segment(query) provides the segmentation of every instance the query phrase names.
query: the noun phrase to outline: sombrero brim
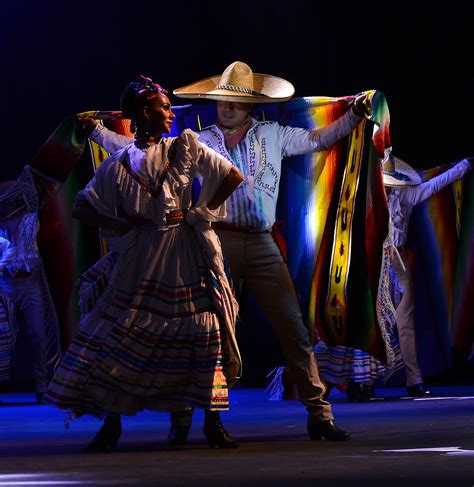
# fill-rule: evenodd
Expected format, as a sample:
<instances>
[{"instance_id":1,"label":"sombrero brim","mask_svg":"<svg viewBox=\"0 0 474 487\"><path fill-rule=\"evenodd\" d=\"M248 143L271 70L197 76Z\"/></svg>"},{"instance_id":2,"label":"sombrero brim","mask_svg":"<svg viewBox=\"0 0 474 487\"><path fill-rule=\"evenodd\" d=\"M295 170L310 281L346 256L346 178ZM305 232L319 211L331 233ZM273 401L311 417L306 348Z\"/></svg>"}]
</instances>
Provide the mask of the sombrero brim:
<instances>
[{"instance_id":1,"label":"sombrero brim","mask_svg":"<svg viewBox=\"0 0 474 487\"><path fill-rule=\"evenodd\" d=\"M269 75L258 73L253 73L253 80L254 84L253 91L259 94L244 93L225 89L216 89L221 79L221 75L210 77L177 89L173 91L174 95L181 98L202 99L208 99L222 101L249 103L268 103L283 102L289 100L294 94L295 90L293 85L289 82L281 78Z\"/></svg>"},{"instance_id":2,"label":"sombrero brim","mask_svg":"<svg viewBox=\"0 0 474 487\"><path fill-rule=\"evenodd\" d=\"M387 171L383 170L383 182L385 186L406 186L417 185L422 182L421 178L415 169L401 159L394 157L395 161L395 171Z\"/></svg>"},{"instance_id":3,"label":"sombrero brim","mask_svg":"<svg viewBox=\"0 0 474 487\"><path fill-rule=\"evenodd\" d=\"M391 175L387 174L383 174L383 184L386 186L392 187L397 186L407 186L416 185L420 184L420 182L422 181L418 182L411 180L405 180L399 179Z\"/></svg>"}]
</instances>

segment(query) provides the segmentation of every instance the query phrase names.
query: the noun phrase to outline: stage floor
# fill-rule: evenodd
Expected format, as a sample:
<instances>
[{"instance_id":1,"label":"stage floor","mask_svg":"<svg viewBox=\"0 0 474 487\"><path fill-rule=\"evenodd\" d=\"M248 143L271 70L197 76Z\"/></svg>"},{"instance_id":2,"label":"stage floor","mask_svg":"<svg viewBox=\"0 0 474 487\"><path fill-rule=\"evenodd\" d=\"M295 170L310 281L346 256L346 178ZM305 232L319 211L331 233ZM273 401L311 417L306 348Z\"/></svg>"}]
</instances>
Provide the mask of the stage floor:
<instances>
[{"instance_id":1,"label":"stage floor","mask_svg":"<svg viewBox=\"0 0 474 487\"><path fill-rule=\"evenodd\" d=\"M103 486L122 485L193 486L257 486L261 487L296 486L369 486L390 487L425 486L474 487L474 386L432 387L436 396L428 400L401 399L404 388L377 389L377 397L385 397L368 403L347 403L340 391L333 391L330 397L338 425L352 433L352 440L346 443L309 441L305 430L306 413L299 401L271 401L263 389L234 389L231 393L231 411L222 414L224 425L241 446L235 450L208 449L202 431L203 411L196 411L188 447L177 450L168 449L166 439L169 425L168 414L147 412L123 420L123 435L116 451L108 454L86 454L84 448L100 426L99 420L87 417L72 421L67 432L64 427L65 414L46 405L35 405L32 393L1 393L0 399L0 487L26 485L43 486L56 485Z\"/></svg>"}]
</instances>

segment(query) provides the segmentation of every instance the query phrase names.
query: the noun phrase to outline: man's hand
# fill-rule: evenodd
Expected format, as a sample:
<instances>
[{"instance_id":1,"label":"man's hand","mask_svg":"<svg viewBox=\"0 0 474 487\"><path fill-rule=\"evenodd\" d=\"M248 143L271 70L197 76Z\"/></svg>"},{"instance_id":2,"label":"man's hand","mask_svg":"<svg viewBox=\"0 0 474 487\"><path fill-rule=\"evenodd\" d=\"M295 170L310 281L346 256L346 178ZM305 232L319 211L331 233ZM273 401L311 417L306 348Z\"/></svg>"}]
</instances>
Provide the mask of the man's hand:
<instances>
[{"instance_id":1,"label":"man's hand","mask_svg":"<svg viewBox=\"0 0 474 487\"><path fill-rule=\"evenodd\" d=\"M88 112L83 112L76 114L76 122L78 131L80 135L84 137L88 137L93 131L97 125L97 121L93 118L97 111L90 111Z\"/></svg>"},{"instance_id":2,"label":"man's hand","mask_svg":"<svg viewBox=\"0 0 474 487\"><path fill-rule=\"evenodd\" d=\"M366 93L362 93L357 95L353 103L352 108L354 114L359 117L363 118L365 117L370 118L372 115L372 107L371 102L368 97Z\"/></svg>"}]
</instances>

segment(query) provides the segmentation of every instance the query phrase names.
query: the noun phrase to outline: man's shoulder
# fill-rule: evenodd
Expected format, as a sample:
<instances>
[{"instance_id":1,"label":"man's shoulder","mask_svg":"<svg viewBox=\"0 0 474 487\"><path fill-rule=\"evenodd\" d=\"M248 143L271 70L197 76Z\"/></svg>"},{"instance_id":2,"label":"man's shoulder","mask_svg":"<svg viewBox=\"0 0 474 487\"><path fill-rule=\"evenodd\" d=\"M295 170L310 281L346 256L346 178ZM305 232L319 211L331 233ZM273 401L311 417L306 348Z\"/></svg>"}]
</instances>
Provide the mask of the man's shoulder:
<instances>
[{"instance_id":1,"label":"man's shoulder","mask_svg":"<svg viewBox=\"0 0 474 487\"><path fill-rule=\"evenodd\" d=\"M277 121L271 120L260 121L256 120L254 126L262 127L278 125L280 124Z\"/></svg>"},{"instance_id":2,"label":"man's shoulder","mask_svg":"<svg viewBox=\"0 0 474 487\"><path fill-rule=\"evenodd\" d=\"M197 132L197 140L202 143L208 146L213 146L217 144L223 143L224 137L218 126L214 124L206 127Z\"/></svg>"},{"instance_id":3,"label":"man's shoulder","mask_svg":"<svg viewBox=\"0 0 474 487\"><path fill-rule=\"evenodd\" d=\"M218 130L216 124L212 124L203 128L197 132L200 135L210 135L217 132Z\"/></svg>"},{"instance_id":4,"label":"man's shoulder","mask_svg":"<svg viewBox=\"0 0 474 487\"><path fill-rule=\"evenodd\" d=\"M268 128L273 127L278 127L279 123L275 121L260 121L253 119L253 123L251 125L249 130L256 129ZM220 131L216 124L211 124L201 129L198 133L201 134L206 134L210 135L214 134L218 134Z\"/></svg>"},{"instance_id":5,"label":"man's shoulder","mask_svg":"<svg viewBox=\"0 0 474 487\"><path fill-rule=\"evenodd\" d=\"M250 130L259 131L271 131L276 129L280 126L278 122L269 120L270 121L255 121L255 123L250 127L249 132Z\"/></svg>"}]
</instances>

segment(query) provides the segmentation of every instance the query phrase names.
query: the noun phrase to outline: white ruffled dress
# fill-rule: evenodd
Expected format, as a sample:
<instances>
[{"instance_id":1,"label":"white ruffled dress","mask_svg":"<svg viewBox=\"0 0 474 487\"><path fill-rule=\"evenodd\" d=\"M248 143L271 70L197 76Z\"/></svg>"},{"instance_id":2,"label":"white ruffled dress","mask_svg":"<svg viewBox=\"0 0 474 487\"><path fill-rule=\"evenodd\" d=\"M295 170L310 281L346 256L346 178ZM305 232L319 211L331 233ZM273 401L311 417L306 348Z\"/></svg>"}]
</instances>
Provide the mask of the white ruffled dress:
<instances>
[{"instance_id":1,"label":"white ruffled dress","mask_svg":"<svg viewBox=\"0 0 474 487\"><path fill-rule=\"evenodd\" d=\"M225 271L219 242L208 221L225 218L225 205L212 212L205 207L230 169L232 164L198 141L195 133L186 129L179 137L161 139L161 143L142 148L131 144L104 161L84 191L85 198L99 213L113 218L140 217L153 223L138 225L121 237L107 236L110 252L82 276L79 289L83 314L78 333L61 362L45 397L45 402L70 411L76 416L87 413L99 416L112 413L132 415L141 410L173 411L195 406L216 410L228 409L228 387L239 377L241 364L234 331L238 307ZM191 209L193 177L201 177L203 183L197 207Z\"/></svg>"}]
</instances>

